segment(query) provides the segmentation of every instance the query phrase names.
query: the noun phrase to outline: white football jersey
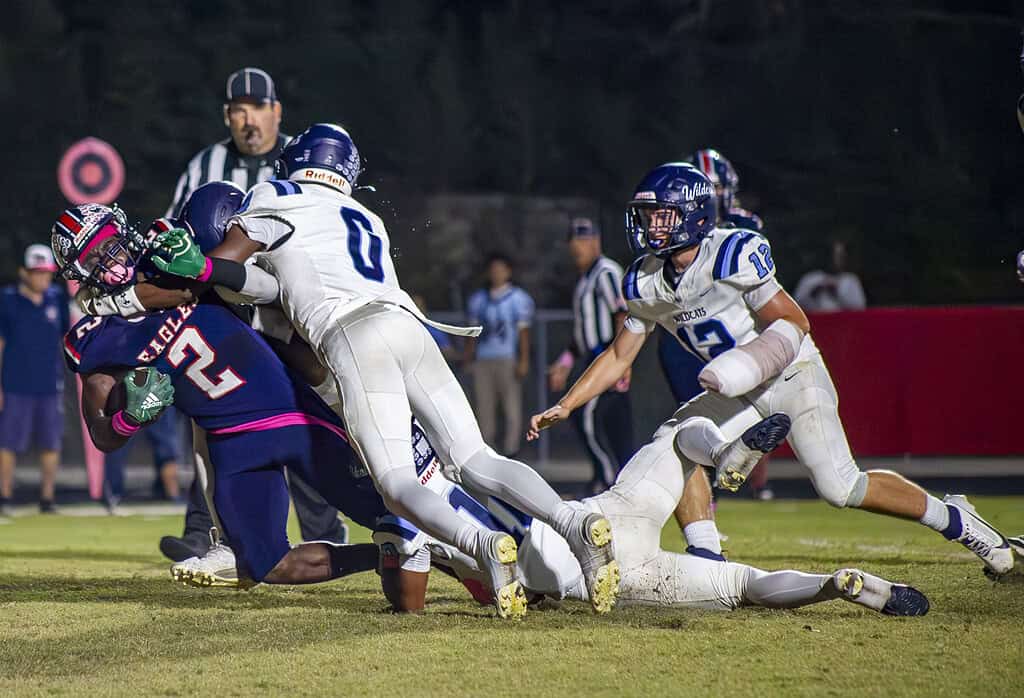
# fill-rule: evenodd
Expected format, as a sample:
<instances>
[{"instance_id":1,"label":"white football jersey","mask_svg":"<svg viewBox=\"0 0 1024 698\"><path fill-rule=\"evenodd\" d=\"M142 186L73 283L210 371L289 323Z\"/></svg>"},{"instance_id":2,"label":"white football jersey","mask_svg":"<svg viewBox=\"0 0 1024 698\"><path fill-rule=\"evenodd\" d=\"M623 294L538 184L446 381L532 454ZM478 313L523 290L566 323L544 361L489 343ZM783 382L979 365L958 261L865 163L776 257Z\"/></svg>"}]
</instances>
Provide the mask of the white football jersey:
<instances>
[{"instance_id":1,"label":"white football jersey","mask_svg":"<svg viewBox=\"0 0 1024 698\"><path fill-rule=\"evenodd\" d=\"M261 254L261 261L280 281L282 307L295 327L312 346L318 347L323 336L340 318L361 306L376 300L388 300L409 308L414 307L410 298L401 290L391 257L388 233L380 218L353 198L323 184L272 180L255 185L247 194L240 209L230 221L240 225L250 238L265 245L266 251Z\"/></svg>"},{"instance_id":2,"label":"white football jersey","mask_svg":"<svg viewBox=\"0 0 1024 698\"><path fill-rule=\"evenodd\" d=\"M629 314L624 327L637 334L650 333L658 323L675 336L686 349L706 362L735 346L747 344L759 335L755 313L782 289L775 277L775 267L768 240L754 231L732 228L716 228L700 242L696 259L682 274L676 275L670 262L649 254L639 258L627 269L623 279L623 291ZM803 360L818 352L808 334L804 339L797 360Z\"/></svg>"}]
</instances>

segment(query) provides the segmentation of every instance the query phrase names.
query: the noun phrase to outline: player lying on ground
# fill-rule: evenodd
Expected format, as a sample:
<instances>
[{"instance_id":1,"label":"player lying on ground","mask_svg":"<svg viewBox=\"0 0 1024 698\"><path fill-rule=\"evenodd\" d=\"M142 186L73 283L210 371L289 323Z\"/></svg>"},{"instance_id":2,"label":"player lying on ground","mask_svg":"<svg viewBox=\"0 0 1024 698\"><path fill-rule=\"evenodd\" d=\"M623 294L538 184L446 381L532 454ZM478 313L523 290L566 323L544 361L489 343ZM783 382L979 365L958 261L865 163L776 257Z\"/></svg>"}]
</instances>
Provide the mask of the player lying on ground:
<instances>
[{"instance_id":1,"label":"player lying on ground","mask_svg":"<svg viewBox=\"0 0 1024 698\"><path fill-rule=\"evenodd\" d=\"M426 320L399 285L390 257L388 234L380 219L351 196L360 168L359 155L350 137L341 127L317 123L287 145L276 164L278 179L253 187L228 230L225 242L206 258L182 230L160 236L161 269L172 274L209 281L240 291L253 286L255 277L274 278L242 262L260 253L280 284L280 298L286 314L336 378L350 436L388 506L434 536L469 554L492 576L499 615L521 617L526 611L525 598L515 572L516 547L512 537L468 525L433 493L418 484L408 427L414 414L422 424L430 440L463 481L488 494L499 497L545 521L565 536L581 563L594 609L604 613L613 606L618 583L617 567L611 555L611 531L603 517L578 510L564 502L544 480L525 464L499 456L484 443L467 399L423 322L449 332L466 332Z\"/></svg>"},{"instance_id":2,"label":"player lying on ground","mask_svg":"<svg viewBox=\"0 0 1024 698\"><path fill-rule=\"evenodd\" d=\"M841 569L830 575L811 574L790 570L767 572L747 565L660 550L661 532L684 489L684 472L673 452L649 443L628 462L612 489L582 501L579 506L607 517L616 532L616 558L621 566L620 602L731 611L741 606L792 608L833 599L843 599L888 615L924 615L930 607L927 598L914 588L892 583L856 569ZM465 519L483 527L507 532L518 540L520 574L529 595L588 600L580 567L563 539L548 526L493 498L477 499L460 486L442 477L443 470L427 451L416 462L421 482L444 499ZM481 573L471 559L448 546L432 541L403 520L395 519L374 534L374 539L392 550L402 565L425 548L431 552L434 565L458 577L477 600L488 604L490 597L487 576ZM747 436L759 454L772 450L785 435L785 431L770 430L770 437L754 428L750 434L762 433L763 441ZM686 469L691 473L698 470L690 464Z\"/></svg>"},{"instance_id":3,"label":"player lying on ground","mask_svg":"<svg viewBox=\"0 0 1024 698\"><path fill-rule=\"evenodd\" d=\"M631 366L649 333L659 324L676 336L686 348L707 363L699 376L704 392L680 408L656 433L653 444L669 453L677 448L687 462L716 468L718 485L733 490L740 486L761 455L745 447L737 437L763 418L771 430L792 424L788 439L798 459L808 470L817 492L830 504L916 520L973 551L993 573L1002 574L1013 568L1013 555L1005 538L979 515L962 495L937 499L896 472L877 470L862 473L854 461L837 411L838 397L822 357L812 340L806 315L775 279L775 266L768 241L753 231L717 228L714 190L706 176L687 163L670 163L654 169L638 184L627 212L629 243L638 257L624 275L623 288L630 315L611 346L594 362L558 404L533 417L528 438L535 439L539 431L566 419L571 412L608 388ZM717 530L713 530L705 547L718 546Z\"/></svg>"},{"instance_id":4,"label":"player lying on ground","mask_svg":"<svg viewBox=\"0 0 1024 698\"><path fill-rule=\"evenodd\" d=\"M132 317L86 317L69 332L64 344L70 370L84 375L83 412L93 441L105 452L122 446L131 434L153 421L167 405L174 404L204 429L215 480L214 503L247 577L272 583L301 583L323 581L374 565L377 558L376 545L342 546L313 542L290 548L286 534L288 498L283 469L299 472L334 505L371 530L385 510L382 500L365 478L361 463L347 444L340 421L307 384L285 367L264 340L213 296L205 295L202 302ZM146 254L121 212L93 204L66 210L54 227L53 242L63 274L109 293L116 293L133 280Z\"/></svg>"}]
</instances>

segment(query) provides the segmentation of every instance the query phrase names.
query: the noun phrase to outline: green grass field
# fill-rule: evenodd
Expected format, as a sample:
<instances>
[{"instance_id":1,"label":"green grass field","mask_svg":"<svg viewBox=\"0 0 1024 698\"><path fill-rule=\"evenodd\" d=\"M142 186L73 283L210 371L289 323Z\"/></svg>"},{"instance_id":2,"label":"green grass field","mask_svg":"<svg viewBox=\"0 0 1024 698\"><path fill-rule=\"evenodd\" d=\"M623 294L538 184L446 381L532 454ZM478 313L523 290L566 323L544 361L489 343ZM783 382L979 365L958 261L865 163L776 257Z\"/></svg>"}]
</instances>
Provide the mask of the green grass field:
<instances>
[{"instance_id":1,"label":"green grass field","mask_svg":"<svg viewBox=\"0 0 1024 698\"><path fill-rule=\"evenodd\" d=\"M843 566L858 566L888 578L912 583L930 595L933 611L925 618L891 619L839 601L794 611L747 609L730 614L654 608L625 608L598 619L579 603L531 613L522 623L508 624L470 601L461 588L438 573L431 580L428 612L419 618L388 615L374 575L366 574L316 587L261 587L249 593L187 589L173 584L155 545L159 536L180 529L179 517L20 517L0 527L0 695L318 695L322 696L761 695L1021 695L1024 672L1024 576L1014 576L997 585L983 577L977 559L922 527L853 511L837 512L818 502L727 502L719 509L729 557L769 569L790 568L828 572ZM1024 532L1024 499L977 498L979 509L1006 532ZM663 537L666 548L681 549L678 532L667 527Z\"/></svg>"}]
</instances>

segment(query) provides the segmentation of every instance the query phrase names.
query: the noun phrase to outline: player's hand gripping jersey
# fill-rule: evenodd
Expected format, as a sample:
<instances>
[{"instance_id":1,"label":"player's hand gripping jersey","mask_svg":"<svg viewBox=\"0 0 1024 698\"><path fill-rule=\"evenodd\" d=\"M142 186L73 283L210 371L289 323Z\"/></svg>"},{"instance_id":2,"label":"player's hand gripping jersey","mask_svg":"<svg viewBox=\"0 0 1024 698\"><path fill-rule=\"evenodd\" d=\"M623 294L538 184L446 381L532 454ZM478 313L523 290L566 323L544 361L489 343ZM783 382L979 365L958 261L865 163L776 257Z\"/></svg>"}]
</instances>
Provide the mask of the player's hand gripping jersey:
<instances>
[{"instance_id":1,"label":"player's hand gripping jersey","mask_svg":"<svg viewBox=\"0 0 1024 698\"><path fill-rule=\"evenodd\" d=\"M175 390L175 405L209 433L230 433L238 431L254 431L292 424L329 423L332 428L340 429L337 418L318 398L312 388L292 376L263 339L225 307L214 303L200 303L126 319L118 316L85 318L75 325L65 337L65 356L70 369L76 373L117 370L128 367L151 366L171 377Z\"/></svg>"},{"instance_id":2,"label":"player's hand gripping jersey","mask_svg":"<svg viewBox=\"0 0 1024 698\"><path fill-rule=\"evenodd\" d=\"M682 274L676 275L670 262L650 254L638 258L627 270L623 280L623 292L629 312L624 328L638 334L648 334L659 324L676 337L685 348L703 361L708 362L734 347L747 344L757 338L763 328L758 328L755 313L783 288L777 281L769 241L755 231L729 228L717 228L701 240L697 257ZM811 336L805 335L794 363L808 359L818 353Z\"/></svg>"}]
</instances>

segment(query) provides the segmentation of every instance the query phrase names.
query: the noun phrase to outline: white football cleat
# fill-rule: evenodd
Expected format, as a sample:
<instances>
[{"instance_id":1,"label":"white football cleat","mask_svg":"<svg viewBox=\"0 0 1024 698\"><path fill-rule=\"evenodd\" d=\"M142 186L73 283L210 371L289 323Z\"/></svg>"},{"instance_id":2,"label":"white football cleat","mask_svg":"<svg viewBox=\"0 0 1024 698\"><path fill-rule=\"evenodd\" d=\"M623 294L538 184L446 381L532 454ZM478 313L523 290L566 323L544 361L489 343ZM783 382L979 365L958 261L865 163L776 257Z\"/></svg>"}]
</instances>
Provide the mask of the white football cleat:
<instances>
[{"instance_id":1,"label":"white football cleat","mask_svg":"<svg viewBox=\"0 0 1024 698\"><path fill-rule=\"evenodd\" d=\"M712 459L716 466L718 486L732 492L737 491L763 456L778 447L790 432L791 420L786 414L775 413L748 428L739 438L726 445L717 453L712 453Z\"/></svg>"},{"instance_id":2,"label":"white football cleat","mask_svg":"<svg viewBox=\"0 0 1024 698\"><path fill-rule=\"evenodd\" d=\"M1014 564L1013 553L1007 540L999 531L978 515L975 508L964 495L946 495L942 501L958 512L961 525L961 535L955 539L983 560L988 570L995 575L1002 575L1012 571Z\"/></svg>"},{"instance_id":3,"label":"white football cleat","mask_svg":"<svg viewBox=\"0 0 1024 698\"><path fill-rule=\"evenodd\" d=\"M898 616L924 616L929 610L930 604L926 596L918 590L909 586L891 583L883 579L856 569L842 569L832 575L833 584L843 599L872 609L885 615Z\"/></svg>"},{"instance_id":4,"label":"white football cleat","mask_svg":"<svg viewBox=\"0 0 1024 698\"><path fill-rule=\"evenodd\" d=\"M211 546L202 557L191 557L171 566L171 574L173 579L187 586L203 588L208 587L230 588L242 590L247 590L257 585L255 581L238 575L236 559L231 548L221 543L218 529L214 526L210 531Z\"/></svg>"},{"instance_id":5,"label":"white football cleat","mask_svg":"<svg viewBox=\"0 0 1024 698\"><path fill-rule=\"evenodd\" d=\"M518 552L515 540L506 533L480 530L480 535L484 536L481 547L482 554L478 562L481 569L488 575L493 593L493 600L499 617L507 619L521 619L527 613L527 601L524 589L518 578L517 562Z\"/></svg>"},{"instance_id":6,"label":"white football cleat","mask_svg":"<svg viewBox=\"0 0 1024 698\"><path fill-rule=\"evenodd\" d=\"M579 511L566 539L574 555L580 563L589 599L595 612L603 614L609 612L615 604L619 593L620 571L618 563L614 559L612 544L612 532L610 523L602 514Z\"/></svg>"}]
</instances>

